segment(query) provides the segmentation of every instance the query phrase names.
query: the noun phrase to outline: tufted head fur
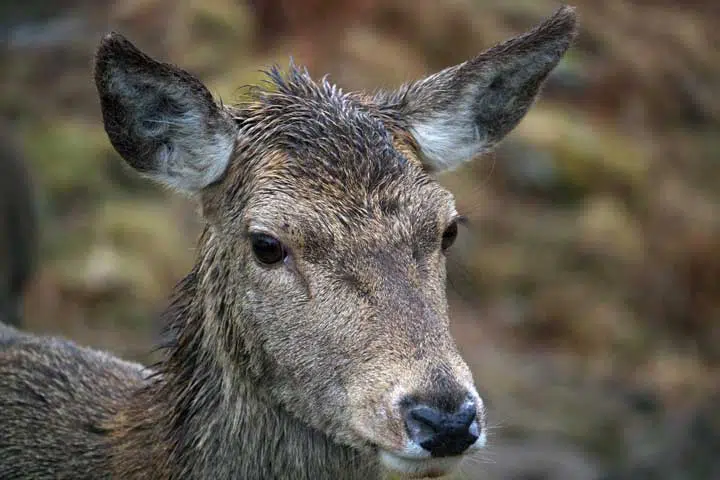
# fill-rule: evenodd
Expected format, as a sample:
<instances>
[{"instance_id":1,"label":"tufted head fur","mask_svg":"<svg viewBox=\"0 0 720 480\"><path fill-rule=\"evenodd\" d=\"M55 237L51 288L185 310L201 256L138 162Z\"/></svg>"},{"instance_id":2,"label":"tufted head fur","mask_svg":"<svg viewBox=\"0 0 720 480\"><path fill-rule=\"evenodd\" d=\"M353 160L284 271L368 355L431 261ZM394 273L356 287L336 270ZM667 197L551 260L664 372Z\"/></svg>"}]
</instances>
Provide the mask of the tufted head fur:
<instances>
[{"instance_id":1,"label":"tufted head fur","mask_svg":"<svg viewBox=\"0 0 720 480\"><path fill-rule=\"evenodd\" d=\"M477 410L473 421L479 434L470 451L484 444L484 406L450 335L445 288L445 255L459 217L451 196L431 175L454 167L495 145L523 118L548 74L567 49L575 33L575 13L567 6L531 31L495 47L469 61L393 91L372 96L344 92L325 80L315 83L304 70L292 66L287 74L270 71L268 88L256 90L250 102L229 108L217 103L198 80L178 68L151 60L118 34L106 36L98 51L95 75L107 133L113 145L133 168L163 183L198 195L207 224L195 268L178 292L178 300L169 315L175 335L156 395L170 400L173 419L167 426L168 435L181 423L182 438L174 438L175 468L185 472L214 471L210 453L204 461L181 455L211 445L226 447L241 435L233 427L248 413L248 390L261 404L338 446L379 458L382 465L408 475L443 474L452 468L456 458L434 459L414 441L403 418L408 405L421 404L450 413L469 401ZM263 251L275 248L281 253L275 262L263 262Z\"/></svg>"}]
</instances>

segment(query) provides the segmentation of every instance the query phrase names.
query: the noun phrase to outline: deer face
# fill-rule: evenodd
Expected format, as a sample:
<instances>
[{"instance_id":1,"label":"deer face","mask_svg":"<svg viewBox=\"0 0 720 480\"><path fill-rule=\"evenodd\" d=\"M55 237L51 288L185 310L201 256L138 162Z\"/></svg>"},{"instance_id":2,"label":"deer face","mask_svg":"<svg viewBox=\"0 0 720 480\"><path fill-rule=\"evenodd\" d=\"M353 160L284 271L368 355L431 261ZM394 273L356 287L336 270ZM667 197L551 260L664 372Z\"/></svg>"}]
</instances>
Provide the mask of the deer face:
<instances>
[{"instance_id":1,"label":"deer face","mask_svg":"<svg viewBox=\"0 0 720 480\"><path fill-rule=\"evenodd\" d=\"M455 457L483 443L483 406L474 388L470 372L458 354L449 333L445 285L445 258L457 232L458 216L451 196L427 174L417 157L394 143L397 139L384 123L367 113L368 107L316 86L323 105L307 105L305 97L293 97L294 84L281 84L280 92L260 98L262 112L240 120L246 130L265 129L269 110L287 116L273 135L271 152L239 144L238 155L221 185L206 194L212 204L212 226L218 251L226 251L220 264L234 258L234 269L228 270L227 303L237 310L230 318L241 323L245 354L260 362L255 377L272 399L313 427L330 434L340 442L360 448L376 448L400 462L425 462L432 457ZM296 76L293 82L310 82L309 78ZM245 187L237 191L229 186L243 183Z\"/></svg>"},{"instance_id":2,"label":"deer face","mask_svg":"<svg viewBox=\"0 0 720 480\"><path fill-rule=\"evenodd\" d=\"M136 169L166 184L199 195L208 224L199 261L205 292L207 348L227 369L252 382L270 402L342 444L377 453L383 466L410 477L447 474L465 454L484 445L484 406L451 337L445 293L445 259L458 231L459 216L451 195L430 176L466 161L495 144L522 119L544 80L566 50L574 33L574 13L564 8L534 30L490 50L473 59L391 93L372 97L344 93L326 82L314 83L307 74L294 68L285 76L272 72L273 89L257 92L252 103L227 109L215 103L203 84L182 70L150 59L117 34L105 37L98 53L96 75L107 133L116 150Z\"/></svg>"}]
</instances>

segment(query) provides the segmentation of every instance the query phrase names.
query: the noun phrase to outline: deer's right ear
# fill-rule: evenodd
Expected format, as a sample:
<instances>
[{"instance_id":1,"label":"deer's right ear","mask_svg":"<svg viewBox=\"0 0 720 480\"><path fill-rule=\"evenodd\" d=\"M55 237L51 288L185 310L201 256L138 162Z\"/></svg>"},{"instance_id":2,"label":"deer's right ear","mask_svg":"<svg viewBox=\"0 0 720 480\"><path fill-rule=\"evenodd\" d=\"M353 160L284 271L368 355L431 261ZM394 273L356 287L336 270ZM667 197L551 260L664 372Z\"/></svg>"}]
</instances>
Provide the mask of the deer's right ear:
<instances>
[{"instance_id":1,"label":"deer's right ear","mask_svg":"<svg viewBox=\"0 0 720 480\"><path fill-rule=\"evenodd\" d=\"M195 192L223 178L233 151L237 132L236 122L214 100L207 88L196 78L179 68L153 60L120 35L112 33L104 37L97 52L95 66L95 80L100 99L105 129L114 148L136 170L166 185L190 192Z\"/></svg>"},{"instance_id":2,"label":"deer's right ear","mask_svg":"<svg viewBox=\"0 0 720 480\"><path fill-rule=\"evenodd\" d=\"M388 116L399 118L416 142L421 161L428 171L435 172L451 169L490 149L514 128L527 113L549 73L553 70L569 47L577 32L576 14L572 7L562 7L549 18L528 32L495 46L466 62L446 69L417 82L412 83L391 94L377 96L376 101Z\"/></svg>"}]
</instances>

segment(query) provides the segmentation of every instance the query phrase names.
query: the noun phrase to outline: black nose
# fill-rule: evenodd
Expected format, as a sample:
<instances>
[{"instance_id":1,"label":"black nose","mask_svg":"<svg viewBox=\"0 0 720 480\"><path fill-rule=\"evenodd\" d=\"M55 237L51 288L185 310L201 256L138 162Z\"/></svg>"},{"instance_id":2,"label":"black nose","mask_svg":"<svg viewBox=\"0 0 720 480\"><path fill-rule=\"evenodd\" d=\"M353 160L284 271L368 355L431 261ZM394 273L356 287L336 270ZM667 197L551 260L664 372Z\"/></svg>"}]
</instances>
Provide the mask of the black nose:
<instances>
[{"instance_id":1,"label":"black nose","mask_svg":"<svg viewBox=\"0 0 720 480\"><path fill-rule=\"evenodd\" d=\"M410 406L405 413L405 423L410 438L424 449L430 452L433 457L442 457L458 455L464 452L479 438L479 428L475 420L477 412L474 402L467 402L454 412L443 411L436 408L421 404Z\"/></svg>"}]
</instances>

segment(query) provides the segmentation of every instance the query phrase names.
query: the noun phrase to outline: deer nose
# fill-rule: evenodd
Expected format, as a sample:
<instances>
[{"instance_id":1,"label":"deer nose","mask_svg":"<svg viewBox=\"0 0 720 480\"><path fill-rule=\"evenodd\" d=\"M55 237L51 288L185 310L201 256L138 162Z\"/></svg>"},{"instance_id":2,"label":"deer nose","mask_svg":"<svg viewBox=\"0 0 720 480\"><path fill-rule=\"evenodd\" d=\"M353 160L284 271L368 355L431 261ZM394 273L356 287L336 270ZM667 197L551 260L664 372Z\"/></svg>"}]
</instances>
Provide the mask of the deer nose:
<instances>
[{"instance_id":1,"label":"deer nose","mask_svg":"<svg viewBox=\"0 0 720 480\"><path fill-rule=\"evenodd\" d=\"M443 457L459 455L468 449L479 437L479 427L476 421L477 410L474 402L465 402L459 409L453 412L444 411L424 404L417 404L408 408L405 413L405 422L407 431L411 439L434 457Z\"/></svg>"}]
</instances>

